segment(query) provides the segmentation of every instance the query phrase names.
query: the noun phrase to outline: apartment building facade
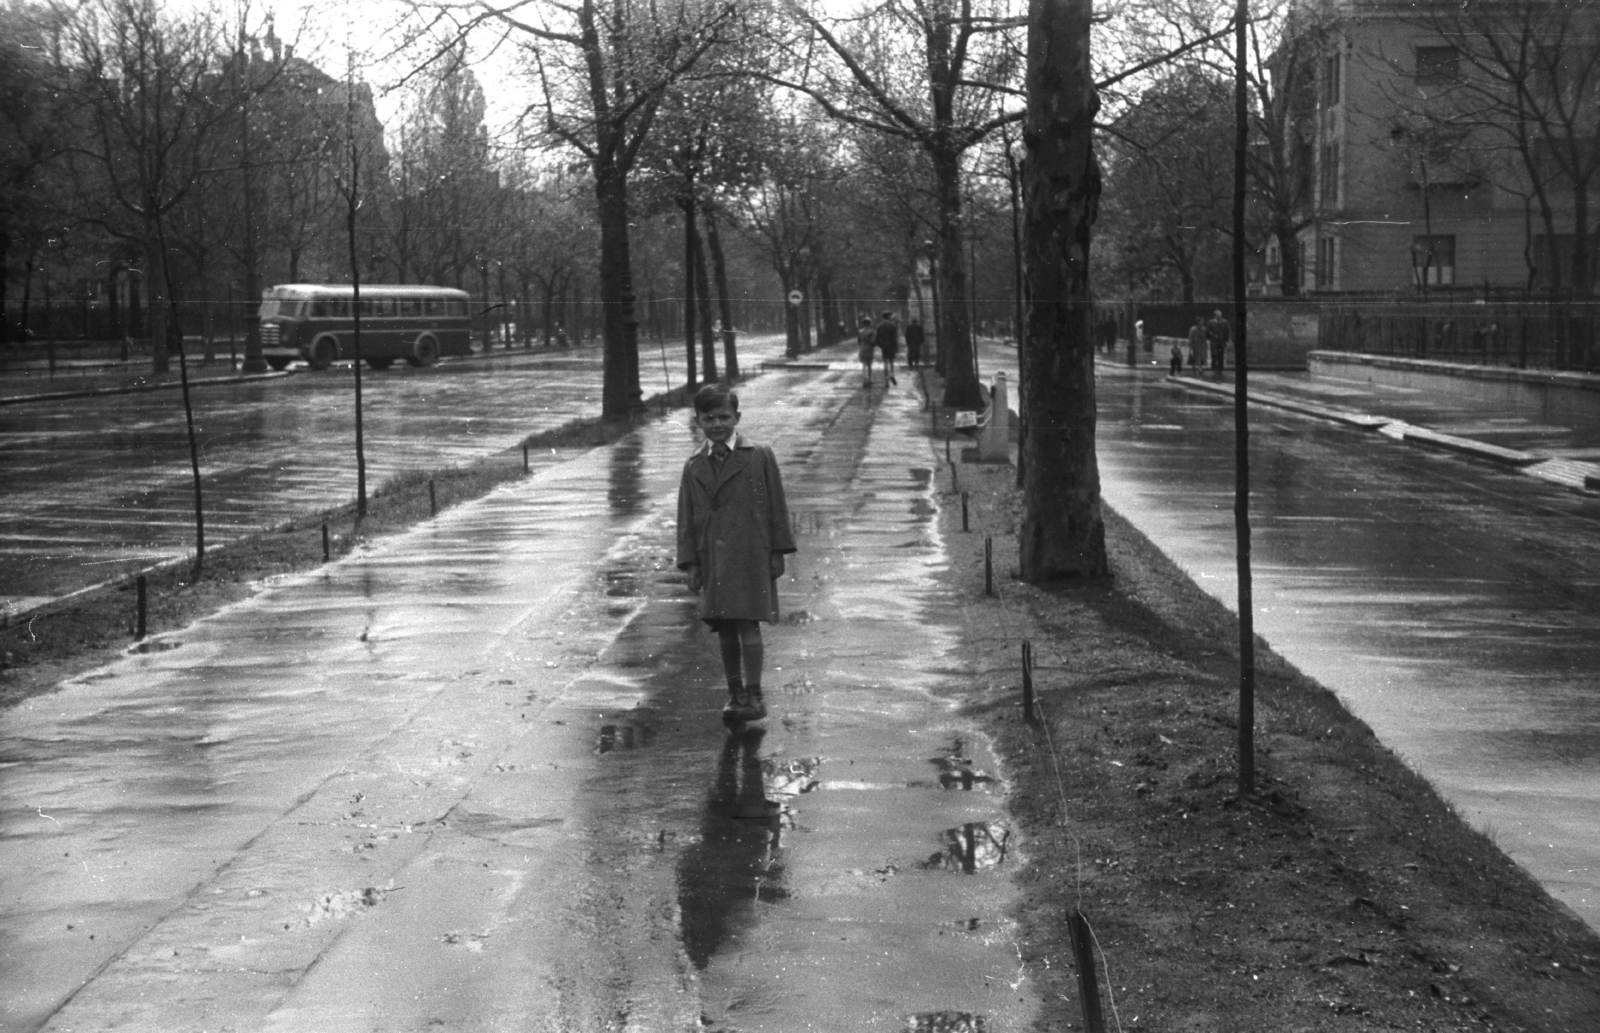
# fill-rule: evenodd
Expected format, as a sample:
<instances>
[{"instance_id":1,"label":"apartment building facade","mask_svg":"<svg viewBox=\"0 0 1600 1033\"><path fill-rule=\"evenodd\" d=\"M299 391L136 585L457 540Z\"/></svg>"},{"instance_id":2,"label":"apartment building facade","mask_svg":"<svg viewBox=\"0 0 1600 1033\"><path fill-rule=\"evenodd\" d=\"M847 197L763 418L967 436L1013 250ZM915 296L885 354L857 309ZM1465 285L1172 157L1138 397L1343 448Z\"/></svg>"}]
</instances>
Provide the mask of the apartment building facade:
<instances>
[{"instance_id":1,"label":"apartment building facade","mask_svg":"<svg viewBox=\"0 0 1600 1033\"><path fill-rule=\"evenodd\" d=\"M1380 293L1418 295L1572 286L1575 247L1573 177L1582 173L1597 121L1588 87L1599 51L1586 42L1600 21L1557 0L1521 0L1512 4L1406 3L1385 1L1328 4L1300 14L1322 41L1314 67L1314 109L1301 111L1302 133L1314 149L1314 172L1306 189L1311 218L1295 240L1269 242L1268 269L1282 268L1277 248L1297 247L1303 294Z\"/></svg>"}]
</instances>

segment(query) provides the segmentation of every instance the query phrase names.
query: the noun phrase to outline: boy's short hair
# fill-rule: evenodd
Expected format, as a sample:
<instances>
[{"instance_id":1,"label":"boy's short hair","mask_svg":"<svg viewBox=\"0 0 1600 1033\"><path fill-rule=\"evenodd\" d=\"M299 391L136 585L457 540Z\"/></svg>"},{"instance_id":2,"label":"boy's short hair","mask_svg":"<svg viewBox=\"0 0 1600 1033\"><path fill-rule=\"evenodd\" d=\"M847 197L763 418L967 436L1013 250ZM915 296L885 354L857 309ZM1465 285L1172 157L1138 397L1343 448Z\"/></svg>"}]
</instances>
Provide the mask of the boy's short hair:
<instances>
[{"instance_id":1,"label":"boy's short hair","mask_svg":"<svg viewBox=\"0 0 1600 1033\"><path fill-rule=\"evenodd\" d=\"M726 403L731 410L736 413L740 410L737 393L725 383L710 383L701 387L694 398L694 407L697 413L710 413Z\"/></svg>"}]
</instances>

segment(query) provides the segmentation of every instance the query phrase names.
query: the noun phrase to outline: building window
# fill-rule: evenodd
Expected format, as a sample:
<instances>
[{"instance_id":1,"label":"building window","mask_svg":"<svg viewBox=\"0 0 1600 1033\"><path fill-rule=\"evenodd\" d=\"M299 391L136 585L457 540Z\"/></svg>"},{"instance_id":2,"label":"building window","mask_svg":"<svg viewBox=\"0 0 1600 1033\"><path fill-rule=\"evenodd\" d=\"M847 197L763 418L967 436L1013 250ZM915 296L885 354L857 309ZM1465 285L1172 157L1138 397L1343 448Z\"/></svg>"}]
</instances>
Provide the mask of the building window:
<instances>
[{"instance_id":1,"label":"building window","mask_svg":"<svg viewBox=\"0 0 1600 1033\"><path fill-rule=\"evenodd\" d=\"M1326 143L1322 146L1319 174L1319 205L1325 209L1337 208L1339 204L1338 190L1340 181L1339 170L1341 155L1341 144L1337 141Z\"/></svg>"},{"instance_id":2,"label":"building window","mask_svg":"<svg viewBox=\"0 0 1600 1033\"><path fill-rule=\"evenodd\" d=\"M1455 235L1419 235L1414 237L1411 247L1414 281L1417 286L1453 286L1455 282Z\"/></svg>"},{"instance_id":3,"label":"building window","mask_svg":"<svg viewBox=\"0 0 1600 1033\"><path fill-rule=\"evenodd\" d=\"M1317 254L1315 274L1317 288L1331 289L1336 287L1337 239L1333 237L1319 237L1317 241Z\"/></svg>"},{"instance_id":4,"label":"building window","mask_svg":"<svg viewBox=\"0 0 1600 1033\"><path fill-rule=\"evenodd\" d=\"M1416 69L1415 80L1417 85L1447 85L1457 81L1459 68L1459 50L1454 46L1417 46L1416 51Z\"/></svg>"},{"instance_id":5,"label":"building window","mask_svg":"<svg viewBox=\"0 0 1600 1033\"><path fill-rule=\"evenodd\" d=\"M1324 109L1332 108L1342 101L1342 55L1337 49L1324 58L1322 80L1322 105Z\"/></svg>"}]
</instances>

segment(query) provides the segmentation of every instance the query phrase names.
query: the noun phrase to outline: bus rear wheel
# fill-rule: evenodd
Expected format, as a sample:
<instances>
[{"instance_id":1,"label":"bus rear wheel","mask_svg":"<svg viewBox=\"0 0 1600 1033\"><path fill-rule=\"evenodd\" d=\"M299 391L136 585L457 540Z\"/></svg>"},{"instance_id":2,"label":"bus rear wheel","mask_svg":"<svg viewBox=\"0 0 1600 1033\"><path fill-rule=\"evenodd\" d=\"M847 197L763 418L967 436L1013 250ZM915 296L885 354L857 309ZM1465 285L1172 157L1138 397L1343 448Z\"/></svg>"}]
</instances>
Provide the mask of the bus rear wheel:
<instances>
[{"instance_id":1,"label":"bus rear wheel","mask_svg":"<svg viewBox=\"0 0 1600 1033\"><path fill-rule=\"evenodd\" d=\"M308 363L313 370L324 370L328 368L338 359L339 347L337 339L330 335L321 335L313 342L308 357Z\"/></svg>"},{"instance_id":2,"label":"bus rear wheel","mask_svg":"<svg viewBox=\"0 0 1600 1033\"><path fill-rule=\"evenodd\" d=\"M426 367L435 364L439 357L439 345L433 336L425 334L419 336L413 344L412 353L406 360L412 367Z\"/></svg>"},{"instance_id":3,"label":"bus rear wheel","mask_svg":"<svg viewBox=\"0 0 1600 1033\"><path fill-rule=\"evenodd\" d=\"M382 357L380 358L368 358L366 362L370 369L377 371L387 370L393 364L393 359L388 357Z\"/></svg>"}]
</instances>

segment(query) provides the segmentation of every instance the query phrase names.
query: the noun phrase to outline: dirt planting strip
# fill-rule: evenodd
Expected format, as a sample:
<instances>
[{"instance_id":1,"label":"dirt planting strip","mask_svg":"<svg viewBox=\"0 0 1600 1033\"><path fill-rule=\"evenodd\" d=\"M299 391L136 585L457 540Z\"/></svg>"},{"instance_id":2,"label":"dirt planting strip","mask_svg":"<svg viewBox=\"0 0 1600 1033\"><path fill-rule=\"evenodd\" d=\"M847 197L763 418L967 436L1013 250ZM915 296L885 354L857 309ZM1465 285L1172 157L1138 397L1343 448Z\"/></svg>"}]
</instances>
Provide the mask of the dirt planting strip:
<instances>
[{"instance_id":1,"label":"dirt planting strip","mask_svg":"<svg viewBox=\"0 0 1600 1033\"><path fill-rule=\"evenodd\" d=\"M1456 814L1327 691L1257 643L1257 791L1241 797L1237 781L1237 622L1128 523L1105 513L1113 580L1035 588L1016 580L1017 530L1023 513L1012 466L961 465L971 531L962 533L962 506L935 440L942 523L954 560L946 576L965 599L965 659L975 684L971 712L984 718L1014 780L1010 804L1022 841L1026 961L1049 1006L1044 1029L1083 1028L1067 918L1076 909L1089 919L1101 962L1103 1004L1124 1029L1249 1031L1410 1029L1591 1032L1600 1029L1600 937ZM1030 727L1021 718L1022 644L1031 644L1042 723ZM985 539L992 541L997 596L985 596Z\"/></svg>"}]
</instances>

